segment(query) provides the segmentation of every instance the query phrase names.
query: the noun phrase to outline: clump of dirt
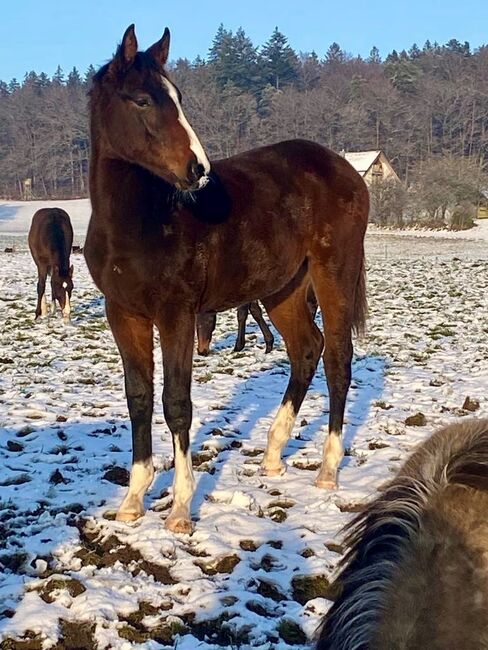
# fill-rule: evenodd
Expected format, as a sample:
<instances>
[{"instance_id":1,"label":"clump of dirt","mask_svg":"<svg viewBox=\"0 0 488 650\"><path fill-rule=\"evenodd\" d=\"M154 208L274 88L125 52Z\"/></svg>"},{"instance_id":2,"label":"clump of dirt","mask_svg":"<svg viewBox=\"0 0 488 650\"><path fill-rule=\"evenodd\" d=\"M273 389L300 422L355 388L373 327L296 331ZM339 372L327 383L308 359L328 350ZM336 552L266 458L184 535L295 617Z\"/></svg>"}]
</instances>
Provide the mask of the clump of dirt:
<instances>
[{"instance_id":1,"label":"clump of dirt","mask_svg":"<svg viewBox=\"0 0 488 650\"><path fill-rule=\"evenodd\" d=\"M275 549L280 550L281 550L283 546L283 542L280 540L271 540L267 542L267 546L268 545Z\"/></svg>"},{"instance_id":2,"label":"clump of dirt","mask_svg":"<svg viewBox=\"0 0 488 650\"><path fill-rule=\"evenodd\" d=\"M215 561L207 562L203 562L196 561L195 564L200 567L203 573L210 576L216 575L217 573L222 574L230 574L241 560L237 555L233 554L232 555L224 556Z\"/></svg>"},{"instance_id":3,"label":"clump of dirt","mask_svg":"<svg viewBox=\"0 0 488 650\"><path fill-rule=\"evenodd\" d=\"M319 461L306 461L306 462L298 460L293 460L292 463L293 467L304 470L308 470L313 471L318 470L321 466L321 462Z\"/></svg>"},{"instance_id":4,"label":"clump of dirt","mask_svg":"<svg viewBox=\"0 0 488 650\"><path fill-rule=\"evenodd\" d=\"M21 570L28 556L26 552L19 552L15 553L7 554L0 555L0 566L11 571L15 573L21 572Z\"/></svg>"},{"instance_id":5,"label":"clump of dirt","mask_svg":"<svg viewBox=\"0 0 488 650\"><path fill-rule=\"evenodd\" d=\"M29 630L25 632L23 637L18 639L6 638L0 643L0 650L42 650L43 645L43 641L41 636Z\"/></svg>"},{"instance_id":6,"label":"clump of dirt","mask_svg":"<svg viewBox=\"0 0 488 650\"><path fill-rule=\"evenodd\" d=\"M102 478L104 480L106 480L114 484L122 486L129 486L130 474L128 470L124 468L116 466L113 466L106 471Z\"/></svg>"},{"instance_id":7,"label":"clump of dirt","mask_svg":"<svg viewBox=\"0 0 488 650\"><path fill-rule=\"evenodd\" d=\"M333 601L337 593L337 588L334 583L331 583L325 575L304 575L294 577L291 584L292 590L292 599L304 606L308 601L318 597L325 598Z\"/></svg>"},{"instance_id":8,"label":"clump of dirt","mask_svg":"<svg viewBox=\"0 0 488 650\"><path fill-rule=\"evenodd\" d=\"M275 508L288 509L292 508L295 504L295 502L290 499L283 498L281 499L277 499L273 501L268 504L268 508Z\"/></svg>"},{"instance_id":9,"label":"clump of dirt","mask_svg":"<svg viewBox=\"0 0 488 650\"><path fill-rule=\"evenodd\" d=\"M280 636L287 644L292 645L303 645L307 643L307 638L305 634L299 625L293 621L288 619L283 619L280 623L278 627L278 631Z\"/></svg>"},{"instance_id":10,"label":"clump of dirt","mask_svg":"<svg viewBox=\"0 0 488 650\"><path fill-rule=\"evenodd\" d=\"M31 481L31 477L26 473L20 473L10 477L0 482L0 486L5 487L15 485L20 485Z\"/></svg>"},{"instance_id":11,"label":"clump of dirt","mask_svg":"<svg viewBox=\"0 0 488 650\"><path fill-rule=\"evenodd\" d=\"M95 623L84 621L68 621L60 618L59 622L60 632L60 637L57 643L52 650L97 650L98 646L94 636L95 630Z\"/></svg>"},{"instance_id":12,"label":"clump of dirt","mask_svg":"<svg viewBox=\"0 0 488 650\"><path fill-rule=\"evenodd\" d=\"M275 507L277 508L272 508L268 509L267 513L270 519L277 523L281 523L285 521L287 519L287 515L286 511L281 508Z\"/></svg>"},{"instance_id":13,"label":"clump of dirt","mask_svg":"<svg viewBox=\"0 0 488 650\"><path fill-rule=\"evenodd\" d=\"M241 454L247 457L255 457L264 453L263 449L254 448L256 449L241 449Z\"/></svg>"},{"instance_id":14,"label":"clump of dirt","mask_svg":"<svg viewBox=\"0 0 488 650\"><path fill-rule=\"evenodd\" d=\"M310 548L306 548L302 551L301 551L300 555L306 559L312 557L316 555L314 551Z\"/></svg>"},{"instance_id":15,"label":"clump of dirt","mask_svg":"<svg viewBox=\"0 0 488 650\"><path fill-rule=\"evenodd\" d=\"M368 443L368 449L371 450L375 450L389 447L389 445L381 441L375 440L373 440Z\"/></svg>"},{"instance_id":16,"label":"clump of dirt","mask_svg":"<svg viewBox=\"0 0 488 650\"><path fill-rule=\"evenodd\" d=\"M344 501L339 499L335 501L335 504L340 511L342 512L357 513L363 511L365 507L365 503L360 501L358 502L353 501L349 502Z\"/></svg>"},{"instance_id":17,"label":"clump of dirt","mask_svg":"<svg viewBox=\"0 0 488 650\"><path fill-rule=\"evenodd\" d=\"M267 618L271 618L278 617L281 613L278 611L274 611L267 607L263 604L256 600L247 601L245 605L248 610L253 612L263 617Z\"/></svg>"},{"instance_id":18,"label":"clump of dirt","mask_svg":"<svg viewBox=\"0 0 488 650\"><path fill-rule=\"evenodd\" d=\"M330 541L332 542L327 542L324 544L327 549L332 552L337 553L342 555L344 553L344 549L343 546L335 542Z\"/></svg>"},{"instance_id":19,"label":"clump of dirt","mask_svg":"<svg viewBox=\"0 0 488 650\"><path fill-rule=\"evenodd\" d=\"M53 485L64 484L68 483L70 479L66 479L59 470L60 469L56 469L51 475L49 479L49 483Z\"/></svg>"},{"instance_id":20,"label":"clump of dirt","mask_svg":"<svg viewBox=\"0 0 488 650\"><path fill-rule=\"evenodd\" d=\"M93 531L86 529L84 520L77 521L77 527L80 533L80 539L83 546L74 556L81 560L83 566L94 565L98 568L111 567L118 561L126 566L134 563L135 567L129 570L134 577L142 571L148 575L152 575L155 581L164 584L176 584L177 581L173 579L167 566L154 563L144 559L138 550L124 543L113 534L104 540L99 540L99 531Z\"/></svg>"},{"instance_id":21,"label":"clump of dirt","mask_svg":"<svg viewBox=\"0 0 488 650\"><path fill-rule=\"evenodd\" d=\"M245 551L252 552L256 551L259 547L253 540L241 540L239 543L240 548Z\"/></svg>"},{"instance_id":22,"label":"clump of dirt","mask_svg":"<svg viewBox=\"0 0 488 650\"><path fill-rule=\"evenodd\" d=\"M86 590L85 586L77 579L68 577L52 577L34 591L38 591L41 599L47 603L54 603L55 597L51 594L57 590L66 589L70 595L74 598L85 592Z\"/></svg>"},{"instance_id":23,"label":"clump of dirt","mask_svg":"<svg viewBox=\"0 0 488 650\"><path fill-rule=\"evenodd\" d=\"M266 598L270 598L276 602L281 602L287 599L286 595L281 592L276 585L270 582L263 580L258 580L258 586L256 591L260 595Z\"/></svg>"},{"instance_id":24,"label":"clump of dirt","mask_svg":"<svg viewBox=\"0 0 488 650\"><path fill-rule=\"evenodd\" d=\"M424 426L427 424L427 420L424 414L420 412L406 418L404 423L408 426Z\"/></svg>"},{"instance_id":25,"label":"clump of dirt","mask_svg":"<svg viewBox=\"0 0 488 650\"><path fill-rule=\"evenodd\" d=\"M24 450L24 445L21 443L12 440L8 440L6 446L7 446L7 450L11 452L20 452Z\"/></svg>"},{"instance_id":26,"label":"clump of dirt","mask_svg":"<svg viewBox=\"0 0 488 650\"><path fill-rule=\"evenodd\" d=\"M249 642L249 635L250 629L247 625L239 629L232 625L231 620L236 616L225 612L216 618L207 620L197 623L191 622L188 631L200 641L206 641L224 647L241 647Z\"/></svg>"},{"instance_id":27,"label":"clump of dirt","mask_svg":"<svg viewBox=\"0 0 488 650\"><path fill-rule=\"evenodd\" d=\"M466 396L462 408L471 412L474 412L480 408L480 402L476 399L469 397L471 396Z\"/></svg>"}]
</instances>

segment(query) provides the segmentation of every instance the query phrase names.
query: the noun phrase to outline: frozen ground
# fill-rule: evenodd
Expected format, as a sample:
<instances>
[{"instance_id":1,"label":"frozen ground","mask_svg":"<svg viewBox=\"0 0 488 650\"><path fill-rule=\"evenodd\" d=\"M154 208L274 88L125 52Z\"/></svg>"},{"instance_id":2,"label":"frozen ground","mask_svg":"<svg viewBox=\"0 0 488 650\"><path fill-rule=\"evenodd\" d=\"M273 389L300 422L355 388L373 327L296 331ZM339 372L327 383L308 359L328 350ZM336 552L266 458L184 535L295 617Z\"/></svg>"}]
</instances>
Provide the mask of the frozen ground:
<instances>
[{"instance_id":1,"label":"frozen ground","mask_svg":"<svg viewBox=\"0 0 488 650\"><path fill-rule=\"evenodd\" d=\"M172 444L162 416L160 367L158 371L154 428L156 479L146 499L147 515L132 527L111 520L124 492L130 460L130 437L120 361L104 317L102 300L92 284L81 256L73 256L75 279L72 325L64 326L59 318L35 324L35 267L25 249L25 229L6 230L0 208L0 252L16 231L17 253L0 253L0 636L6 648L181 648L258 648L269 650L305 646L331 601L330 579L341 555L340 530L355 510L389 478L413 447L438 426L472 414L462 408L467 395L481 403L476 415L488 416L488 249L486 241L372 234L367 237L370 310L369 335L357 343L345 431L346 453L337 492L324 492L312 486L327 423L327 392L322 369L317 373L286 451L287 474L268 480L257 474L268 426L284 392L289 368L281 342L270 355L264 355L261 335L250 322L247 346L242 353L232 353L236 326L234 313L221 314L211 357L195 360L193 446L197 485L193 508L196 530L192 536L177 536L164 531L163 522L171 503ZM425 416L425 426L407 426L405 419L420 412ZM37 205L23 206L27 226ZM79 211L79 224L86 223L88 203Z\"/></svg>"}]
</instances>

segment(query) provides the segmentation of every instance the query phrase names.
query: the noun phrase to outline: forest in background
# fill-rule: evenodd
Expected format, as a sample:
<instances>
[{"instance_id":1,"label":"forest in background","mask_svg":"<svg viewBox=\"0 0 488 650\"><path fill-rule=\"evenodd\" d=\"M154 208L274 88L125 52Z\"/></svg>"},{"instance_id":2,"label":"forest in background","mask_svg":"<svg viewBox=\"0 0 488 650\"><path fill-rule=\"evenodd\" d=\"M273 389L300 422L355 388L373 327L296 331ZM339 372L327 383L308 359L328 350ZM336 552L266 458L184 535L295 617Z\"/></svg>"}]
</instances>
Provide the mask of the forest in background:
<instances>
[{"instance_id":1,"label":"forest in background","mask_svg":"<svg viewBox=\"0 0 488 650\"><path fill-rule=\"evenodd\" d=\"M377 221L388 222L390 213L405 209L407 188L414 186L417 204L432 179L448 185L456 196L450 203L476 202L480 189L486 189L486 169L488 161L488 45L474 50L454 39L443 45L427 41L421 48L414 44L408 51L393 51L383 59L375 46L367 58L350 55L333 42L323 54L295 52L277 28L262 47L256 47L241 27L234 33L221 25L205 59L179 59L169 66L171 76L182 90L184 110L211 158L226 157L243 150L289 138L306 137L338 151L383 149L403 182L401 189L382 188L376 192ZM70 198L87 196L89 145L87 94L94 70L92 66L82 75L75 67L66 76L59 67L53 77L30 70L22 80L0 81L0 197L8 199L31 198ZM440 210L423 204L417 209L430 220L438 218ZM385 196L388 206L382 212Z\"/></svg>"}]
</instances>

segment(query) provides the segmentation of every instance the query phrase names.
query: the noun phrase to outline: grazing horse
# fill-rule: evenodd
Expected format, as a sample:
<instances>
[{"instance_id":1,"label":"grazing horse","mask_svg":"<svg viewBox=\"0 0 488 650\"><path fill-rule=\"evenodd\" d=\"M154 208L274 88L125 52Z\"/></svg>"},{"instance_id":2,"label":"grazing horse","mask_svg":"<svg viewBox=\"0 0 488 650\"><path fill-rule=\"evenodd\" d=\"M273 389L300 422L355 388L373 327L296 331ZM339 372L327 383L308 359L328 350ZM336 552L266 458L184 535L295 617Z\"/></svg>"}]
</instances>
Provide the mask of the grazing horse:
<instances>
[{"instance_id":1,"label":"grazing horse","mask_svg":"<svg viewBox=\"0 0 488 650\"><path fill-rule=\"evenodd\" d=\"M274 341L274 337L264 318L260 307L258 301L253 301L245 305L240 306L237 311L238 329L238 334L234 348L234 352L241 352L245 345L245 332L247 317L250 312L263 333L265 344L265 353L272 352ZM197 315L197 353L202 356L207 356L209 352L212 336L216 326L216 312L208 312Z\"/></svg>"},{"instance_id":2,"label":"grazing horse","mask_svg":"<svg viewBox=\"0 0 488 650\"><path fill-rule=\"evenodd\" d=\"M488 645L488 419L456 423L438 431L413 454L386 489L352 521L346 543L349 549L342 563L344 568L337 579L340 595L325 617L317 648L322 650L480 650Z\"/></svg>"},{"instance_id":3,"label":"grazing horse","mask_svg":"<svg viewBox=\"0 0 488 650\"><path fill-rule=\"evenodd\" d=\"M44 208L38 210L33 217L28 237L29 248L38 270L37 292L38 296L35 318L47 315L47 303L45 293L45 289L47 275L51 274L52 306L52 314L56 312L56 299L59 303L65 320L70 319L70 301L73 288L73 266L70 266L70 255L73 237L73 231L69 216L65 211L59 208Z\"/></svg>"},{"instance_id":4,"label":"grazing horse","mask_svg":"<svg viewBox=\"0 0 488 650\"><path fill-rule=\"evenodd\" d=\"M351 330L363 327L366 309L363 243L369 208L368 191L361 177L342 157L317 144L297 139L253 150L212 164L183 112L180 92L165 72L170 39L168 30L148 50L139 52L133 24L126 31L113 59L94 75L90 99L91 132L90 195L93 208L84 249L86 261L95 283L105 295L107 317L123 360L127 401L132 428L133 462L128 492L117 513L118 520L133 521L144 514L143 497L153 478L151 423L153 408L153 327L158 328L163 360L163 407L166 423L173 436L175 471L172 509L164 524L172 531L190 532L190 501L195 488L188 440L193 411L190 396L196 313L221 311L261 299L271 320L285 341L291 365L291 376L280 408L270 429L261 471L268 476L280 475L284 469L281 456L324 347L323 338L307 307L307 288L311 282L326 322L324 358L330 397L329 433L316 485L329 488L336 487L337 469L343 455L341 435L346 397L350 383L352 352Z\"/></svg>"}]
</instances>

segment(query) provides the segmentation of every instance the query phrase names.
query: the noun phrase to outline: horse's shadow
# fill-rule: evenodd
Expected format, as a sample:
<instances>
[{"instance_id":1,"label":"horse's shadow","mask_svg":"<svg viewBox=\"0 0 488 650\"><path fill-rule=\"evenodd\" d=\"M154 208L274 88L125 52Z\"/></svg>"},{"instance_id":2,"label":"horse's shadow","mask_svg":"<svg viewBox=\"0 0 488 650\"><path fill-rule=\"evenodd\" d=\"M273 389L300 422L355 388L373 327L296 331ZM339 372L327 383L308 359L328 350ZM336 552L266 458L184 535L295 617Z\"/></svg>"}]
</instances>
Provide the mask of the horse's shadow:
<instances>
[{"instance_id":1,"label":"horse's shadow","mask_svg":"<svg viewBox=\"0 0 488 650\"><path fill-rule=\"evenodd\" d=\"M224 404L220 404L213 417L200 426L190 440L193 453L203 450L216 429L219 435L228 433L230 442L237 440L239 445L251 441L253 431L258 427L267 429L280 404L289 379L289 365L285 368L274 359L270 369L254 372L247 378L236 384L233 391ZM346 450L352 446L357 429L366 422L371 406L383 393L385 358L362 356L354 357L352 368L352 383L346 407L346 423L344 428L343 443ZM301 411L283 454L284 460L292 462L294 457L300 454L310 441L314 441L321 447L327 434L328 414L328 390L323 366L321 361L308 392L321 393L321 399L317 400L317 413L300 427ZM199 520L202 505L211 493L218 488L223 467L227 458L237 451L230 447L219 453L211 472L196 471L197 484L192 504L192 517ZM157 474L151 493L157 495L170 489L173 477L173 470ZM234 337L227 334L214 345L214 354L230 352L234 343ZM266 442L266 433L253 441L257 448L264 449ZM351 461L351 457L347 454L341 466L346 467ZM279 352L281 341L279 336L273 331Z\"/></svg>"}]
</instances>

